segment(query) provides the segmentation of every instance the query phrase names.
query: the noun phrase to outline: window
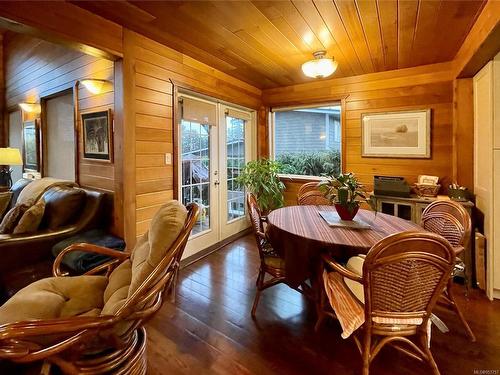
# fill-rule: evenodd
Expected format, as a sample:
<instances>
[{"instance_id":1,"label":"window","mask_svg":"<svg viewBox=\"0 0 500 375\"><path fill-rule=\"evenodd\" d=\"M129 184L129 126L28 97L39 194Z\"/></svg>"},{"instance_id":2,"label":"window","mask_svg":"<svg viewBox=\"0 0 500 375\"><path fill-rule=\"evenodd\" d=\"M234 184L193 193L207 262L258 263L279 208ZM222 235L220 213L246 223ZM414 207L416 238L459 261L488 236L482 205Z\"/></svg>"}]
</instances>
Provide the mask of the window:
<instances>
[{"instance_id":1,"label":"window","mask_svg":"<svg viewBox=\"0 0 500 375\"><path fill-rule=\"evenodd\" d=\"M312 176L320 176L326 174L338 174L341 170L341 136L340 105L332 105L310 108L300 108L277 110L273 113L272 130L272 157L281 164L281 173L293 175Z\"/></svg>"}]
</instances>

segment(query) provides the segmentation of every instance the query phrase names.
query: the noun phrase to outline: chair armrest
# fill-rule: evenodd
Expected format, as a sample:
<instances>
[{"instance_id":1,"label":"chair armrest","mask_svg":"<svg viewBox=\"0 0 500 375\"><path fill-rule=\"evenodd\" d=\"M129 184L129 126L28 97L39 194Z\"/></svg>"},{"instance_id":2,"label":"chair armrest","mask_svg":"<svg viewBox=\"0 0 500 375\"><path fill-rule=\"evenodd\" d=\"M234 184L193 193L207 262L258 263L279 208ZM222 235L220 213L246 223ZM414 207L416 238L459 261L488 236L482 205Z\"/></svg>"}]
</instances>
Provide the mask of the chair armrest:
<instances>
[{"instance_id":1,"label":"chair armrest","mask_svg":"<svg viewBox=\"0 0 500 375\"><path fill-rule=\"evenodd\" d=\"M337 262L331 257L329 255L323 254L321 257L324 262L335 271L341 274L341 275L359 283L363 283L363 277L349 270Z\"/></svg>"},{"instance_id":2,"label":"chair armrest","mask_svg":"<svg viewBox=\"0 0 500 375\"><path fill-rule=\"evenodd\" d=\"M73 251L79 251L95 253L105 255L111 257L116 259L114 260L124 261L130 257L130 253L126 252L119 251L112 249L92 244L86 243L77 243L69 246L59 253L54 262L53 267L53 275L57 277L58 276L64 276L65 274L60 270L60 266L63 259L65 255Z\"/></svg>"}]
</instances>

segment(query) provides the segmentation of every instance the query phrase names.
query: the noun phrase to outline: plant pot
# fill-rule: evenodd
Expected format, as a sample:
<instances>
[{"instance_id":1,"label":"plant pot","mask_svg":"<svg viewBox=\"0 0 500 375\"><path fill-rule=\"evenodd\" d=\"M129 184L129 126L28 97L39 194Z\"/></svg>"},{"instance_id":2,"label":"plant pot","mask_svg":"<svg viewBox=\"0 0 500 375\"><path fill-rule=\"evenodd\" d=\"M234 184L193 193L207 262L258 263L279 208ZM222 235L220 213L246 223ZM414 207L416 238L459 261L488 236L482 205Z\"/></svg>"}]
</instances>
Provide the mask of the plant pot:
<instances>
[{"instance_id":1,"label":"plant pot","mask_svg":"<svg viewBox=\"0 0 500 375\"><path fill-rule=\"evenodd\" d=\"M342 220L351 221L356 215L359 209L359 205L354 206L351 210L349 207L337 203L334 205L339 216Z\"/></svg>"}]
</instances>

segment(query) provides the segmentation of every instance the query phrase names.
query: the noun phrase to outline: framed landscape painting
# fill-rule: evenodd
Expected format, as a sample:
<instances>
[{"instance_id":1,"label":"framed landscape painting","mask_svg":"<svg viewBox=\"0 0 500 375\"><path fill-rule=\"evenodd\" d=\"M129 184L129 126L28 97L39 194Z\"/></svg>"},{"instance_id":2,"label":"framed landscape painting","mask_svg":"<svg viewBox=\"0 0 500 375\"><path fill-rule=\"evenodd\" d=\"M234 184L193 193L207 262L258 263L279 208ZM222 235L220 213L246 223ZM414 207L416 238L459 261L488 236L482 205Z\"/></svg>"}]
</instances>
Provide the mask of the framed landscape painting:
<instances>
[{"instance_id":1,"label":"framed landscape painting","mask_svg":"<svg viewBox=\"0 0 500 375\"><path fill-rule=\"evenodd\" d=\"M431 141L431 109L419 110L365 114L362 115L362 157L368 157L412 158L430 158L431 154L430 139Z\"/></svg>"},{"instance_id":2,"label":"framed landscape painting","mask_svg":"<svg viewBox=\"0 0 500 375\"><path fill-rule=\"evenodd\" d=\"M111 110L104 111L89 113L85 113L81 115L82 119L83 149L84 159L108 162L112 162L113 154L112 155L113 145L111 119Z\"/></svg>"}]
</instances>

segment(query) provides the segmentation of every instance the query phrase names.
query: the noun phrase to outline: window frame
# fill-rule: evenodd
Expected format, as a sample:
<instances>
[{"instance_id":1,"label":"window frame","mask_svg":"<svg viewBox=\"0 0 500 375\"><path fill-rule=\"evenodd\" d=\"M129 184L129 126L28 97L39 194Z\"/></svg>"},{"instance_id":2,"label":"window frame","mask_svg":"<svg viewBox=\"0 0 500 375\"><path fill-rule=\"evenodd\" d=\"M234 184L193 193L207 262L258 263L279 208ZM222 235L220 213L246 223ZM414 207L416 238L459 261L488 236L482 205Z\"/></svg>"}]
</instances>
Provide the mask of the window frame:
<instances>
[{"instance_id":1,"label":"window frame","mask_svg":"<svg viewBox=\"0 0 500 375\"><path fill-rule=\"evenodd\" d=\"M275 112L283 112L304 109L332 106L340 106L340 170L342 174L345 170L345 98L342 99L319 103L277 107L269 109L269 121L268 125L269 131L269 142L268 146L269 152L269 160L275 160ZM319 181L324 178L320 176L299 175L293 174L283 174L278 174L281 179L285 179L293 181Z\"/></svg>"}]
</instances>

